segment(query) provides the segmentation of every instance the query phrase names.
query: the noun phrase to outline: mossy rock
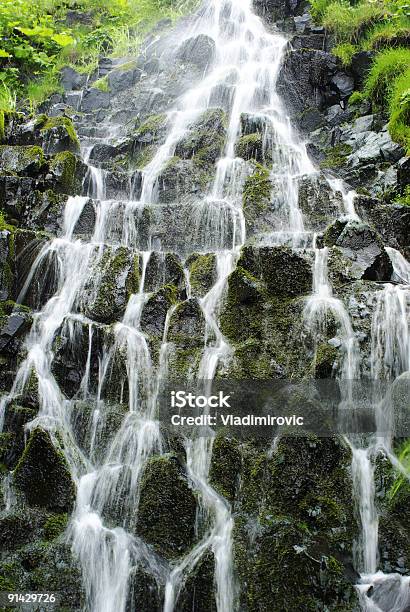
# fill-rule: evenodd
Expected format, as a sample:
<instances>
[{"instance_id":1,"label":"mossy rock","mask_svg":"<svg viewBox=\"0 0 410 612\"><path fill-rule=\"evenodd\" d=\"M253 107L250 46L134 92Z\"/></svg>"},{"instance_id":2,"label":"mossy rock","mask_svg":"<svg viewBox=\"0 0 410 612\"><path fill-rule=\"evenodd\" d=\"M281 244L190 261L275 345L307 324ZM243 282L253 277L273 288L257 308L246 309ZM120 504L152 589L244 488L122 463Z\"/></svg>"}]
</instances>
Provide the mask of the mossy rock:
<instances>
[{"instance_id":1,"label":"mossy rock","mask_svg":"<svg viewBox=\"0 0 410 612\"><path fill-rule=\"evenodd\" d=\"M192 293L196 296L203 297L211 288L215 284L217 276L216 261L216 257L212 252L207 254L192 254L187 260L185 264L189 271L189 276Z\"/></svg>"},{"instance_id":2,"label":"mossy rock","mask_svg":"<svg viewBox=\"0 0 410 612\"><path fill-rule=\"evenodd\" d=\"M3 223L3 228L0 224L0 300L7 300L11 298L14 281L13 250L14 252L14 232L7 229L6 230L7 224Z\"/></svg>"},{"instance_id":3,"label":"mossy rock","mask_svg":"<svg viewBox=\"0 0 410 612\"><path fill-rule=\"evenodd\" d=\"M271 200L272 184L270 180L270 172L266 167L260 164L255 164L253 173L245 180L243 192L243 211L248 227L251 229L260 216L268 210L270 206Z\"/></svg>"},{"instance_id":4,"label":"mossy rock","mask_svg":"<svg viewBox=\"0 0 410 612\"><path fill-rule=\"evenodd\" d=\"M175 457L165 455L158 457L153 457L148 463L141 482L140 499L137 521L137 535L143 537L145 541L153 546L155 550L168 559L175 559L185 554L195 542L195 523L197 507L196 497L190 487L179 463Z\"/></svg>"},{"instance_id":5,"label":"mossy rock","mask_svg":"<svg viewBox=\"0 0 410 612\"><path fill-rule=\"evenodd\" d=\"M234 503L237 488L239 484L241 465L241 455L238 441L231 437L226 436L223 431L219 431L214 441L213 446L211 463L209 475L209 481L218 493L231 503Z\"/></svg>"},{"instance_id":6,"label":"mossy rock","mask_svg":"<svg viewBox=\"0 0 410 612\"><path fill-rule=\"evenodd\" d=\"M208 169L200 164L195 163L195 159L182 159L175 155L168 161L158 177L158 200L160 204L175 203L180 203L186 201L192 202L192 198L200 197L201 195L205 194L212 180L212 176Z\"/></svg>"},{"instance_id":7,"label":"mossy rock","mask_svg":"<svg viewBox=\"0 0 410 612\"><path fill-rule=\"evenodd\" d=\"M44 524L44 535L47 540L53 540L60 536L67 528L68 520L68 516L66 512L61 514L54 514L49 517Z\"/></svg>"},{"instance_id":8,"label":"mossy rock","mask_svg":"<svg viewBox=\"0 0 410 612\"><path fill-rule=\"evenodd\" d=\"M234 550L235 566L241 583L247 585L247 589L242 589L240 597L240 607L251 612L259 612L264 609L273 612L292 612L299 609L308 612L332 610L343 612L355 612L358 608L357 595L353 586L346 577L343 565L323 547L321 551L317 549L309 531L305 525L289 517L262 513L255 524L248 526L246 522L238 521L234 531ZM292 588L287 588L290 576L292 576Z\"/></svg>"},{"instance_id":9,"label":"mossy rock","mask_svg":"<svg viewBox=\"0 0 410 612\"><path fill-rule=\"evenodd\" d=\"M38 146L14 146L2 145L0 148L0 160L1 174L5 175L36 176L45 168L45 160L42 148Z\"/></svg>"},{"instance_id":10,"label":"mossy rock","mask_svg":"<svg viewBox=\"0 0 410 612\"><path fill-rule=\"evenodd\" d=\"M48 432L37 428L31 434L24 452L17 465L14 472L14 484L22 493L28 505L42 507L55 512L70 511L74 505L75 489L67 463L61 451L55 448Z\"/></svg>"},{"instance_id":11,"label":"mossy rock","mask_svg":"<svg viewBox=\"0 0 410 612\"><path fill-rule=\"evenodd\" d=\"M334 371L334 366L338 356L338 350L334 347L326 343L321 343L317 348L313 366L313 373L315 378L320 379L326 379L331 378Z\"/></svg>"},{"instance_id":12,"label":"mossy rock","mask_svg":"<svg viewBox=\"0 0 410 612\"><path fill-rule=\"evenodd\" d=\"M192 347L194 348L203 346L205 331L205 319L201 307L195 297L178 304L172 315L168 333L168 340L176 344L176 346L185 348Z\"/></svg>"},{"instance_id":13,"label":"mossy rock","mask_svg":"<svg viewBox=\"0 0 410 612\"><path fill-rule=\"evenodd\" d=\"M132 253L130 249L123 247L113 248L107 246L101 258L95 261L95 273L87 283L83 293L83 307L86 315L101 323L111 323L121 318L125 310L130 295L138 291L139 279L139 258Z\"/></svg>"},{"instance_id":14,"label":"mossy rock","mask_svg":"<svg viewBox=\"0 0 410 612\"><path fill-rule=\"evenodd\" d=\"M218 108L214 108L206 111L197 121L190 125L188 133L177 145L175 150L175 154L183 159L195 158L198 163L213 164L222 154L226 133L226 117L224 111Z\"/></svg>"},{"instance_id":15,"label":"mossy rock","mask_svg":"<svg viewBox=\"0 0 410 612\"><path fill-rule=\"evenodd\" d=\"M39 129L44 141L45 149L48 154L58 153L64 151L70 151L74 153L78 153L80 149L80 143L71 118L61 116L55 117L49 117L42 115L36 119L35 127Z\"/></svg>"},{"instance_id":16,"label":"mossy rock","mask_svg":"<svg viewBox=\"0 0 410 612\"><path fill-rule=\"evenodd\" d=\"M3 552L9 552L14 551L24 546L35 538L41 536L46 514L41 509L25 508L24 510L16 508L0 517L0 545Z\"/></svg>"},{"instance_id":17,"label":"mossy rock","mask_svg":"<svg viewBox=\"0 0 410 612\"><path fill-rule=\"evenodd\" d=\"M86 171L86 167L79 158L70 151L62 151L54 155L50 162L50 171L56 179L55 190L60 193L64 193L70 195L77 195L81 194L83 181Z\"/></svg>"},{"instance_id":18,"label":"mossy rock","mask_svg":"<svg viewBox=\"0 0 410 612\"><path fill-rule=\"evenodd\" d=\"M235 146L235 152L237 156L245 160L253 160L259 162L264 162L263 138L261 133L253 133L242 136L237 142Z\"/></svg>"},{"instance_id":19,"label":"mossy rock","mask_svg":"<svg viewBox=\"0 0 410 612\"><path fill-rule=\"evenodd\" d=\"M129 588L126 609L138 611L162 612L163 608L164 590L163 585L158 585L154 577L142 567L137 566L130 571Z\"/></svg>"}]
</instances>

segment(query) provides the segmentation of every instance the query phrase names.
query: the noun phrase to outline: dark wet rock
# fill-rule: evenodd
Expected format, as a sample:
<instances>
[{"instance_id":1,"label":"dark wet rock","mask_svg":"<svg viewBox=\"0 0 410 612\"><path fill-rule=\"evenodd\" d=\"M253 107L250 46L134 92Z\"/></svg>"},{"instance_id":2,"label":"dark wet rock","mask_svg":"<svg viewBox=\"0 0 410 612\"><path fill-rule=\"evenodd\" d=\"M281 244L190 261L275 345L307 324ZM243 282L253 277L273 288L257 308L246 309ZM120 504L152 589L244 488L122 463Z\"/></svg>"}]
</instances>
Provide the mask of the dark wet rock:
<instances>
[{"instance_id":1,"label":"dark wet rock","mask_svg":"<svg viewBox=\"0 0 410 612\"><path fill-rule=\"evenodd\" d=\"M33 420L36 415L36 410L27 407L23 407L13 403L7 406L5 410L3 430L4 434L8 436L8 444L2 448L0 460L2 464L6 465L9 470L13 470L16 466L24 450L26 433L24 428L26 424Z\"/></svg>"},{"instance_id":2,"label":"dark wet rock","mask_svg":"<svg viewBox=\"0 0 410 612\"><path fill-rule=\"evenodd\" d=\"M257 14L258 14L269 22L276 21L288 17L296 15L298 16L302 14L307 5L306 0L287 0L284 2L280 0L253 0L253 7Z\"/></svg>"},{"instance_id":3,"label":"dark wet rock","mask_svg":"<svg viewBox=\"0 0 410 612\"><path fill-rule=\"evenodd\" d=\"M115 94L120 91L127 89L135 85L140 80L142 72L141 69L137 68L135 62L129 62L125 64L116 66L107 76L108 85L111 91Z\"/></svg>"},{"instance_id":4,"label":"dark wet rock","mask_svg":"<svg viewBox=\"0 0 410 612\"><path fill-rule=\"evenodd\" d=\"M264 162L264 152L263 139L261 133L255 133L253 134L248 134L241 137L236 144L235 148L235 152L237 156L243 159L248 160L252 159L258 162Z\"/></svg>"},{"instance_id":5,"label":"dark wet rock","mask_svg":"<svg viewBox=\"0 0 410 612\"><path fill-rule=\"evenodd\" d=\"M354 76L355 82L355 89L359 88L362 84L373 62L374 56L374 52L370 51L359 51L352 56L351 65L351 70Z\"/></svg>"},{"instance_id":6,"label":"dark wet rock","mask_svg":"<svg viewBox=\"0 0 410 612\"><path fill-rule=\"evenodd\" d=\"M145 571L144 567L136 567L131 570L129 582L130 586L126 608L127 611L148 610L151 612L161 612L163 608L164 588L158 584L154 576L149 571Z\"/></svg>"},{"instance_id":7,"label":"dark wet rock","mask_svg":"<svg viewBox=\"0 0 410 612\"><path fill-rule=\"evenodd\" d=\"M355 198L355 207L359 216L375 228L382 238L386 245L404 251L409 257L410 253L409 239L410 231L410 207L397 204L386 204L376 199L360 195Z\"/></svg>"},{"instance_id":8,"label":"dark wet rock","mask_svg":"<svg viewBox=\"0 0 410 612\"><path fill-rule=\"evenodd\" d=\"M0 159L1 173L6 175L35 176L38 174L45 165L45 161L43 152L41 148L37 146L14 146L2 145L0 148Z\"/></svg>"},{"instance_id":9,"label":"dark wet rock","mask_svg":"<svg viewBox=\"0 0 410 612\"><path fill-rule=\"evenodd\" d=\"M137 533L159 553L169 559L174 559L186 553L191 547L195 540L195 521L197 506L196 498L177 459L172 456L166 455L150 459L142 478L140 498L137 521Z\"/></svg>"},{"instance_id":10,"label":"dark wet rock","mask_svg":"<svg viewBox=\"0 0 410 612\"><path fill-rule=\"evenodd\" d=\"M296 296L309 294L312 285L311 268L310 262L300 255L294 252L288 247L283 246L273 247L265 247L255 248L250 246L243 249L238 265L243 267L247 271L256 277L261 279L266 285L268 292L273 295Z\"/></svg>"},{"instance_id":11,"label":"dark wet rock","mask_svg":"<svg viewBox=\"0 0 410 612\"><path fill-rule=\"evenodd\" d=\"M184 277L183 269L179 257L173 253L169 253L153 252L148 262L145 276L144 291L147 292L151 292L156 290L167 284L170 284L179 287L182 285Z\"/></svg>"},{"instance_id":12,"label":"dark wet rock","mask_svg":"<svg viewBox=\"0 0 410 612\"><path fill-rule=\"evenodd\" d=\"M177 602L178 609L182 612L190 612L194 610L197 612L216 612L217 609L213 577L215 570L215 560L211 551L207 551L202 557L185 583Z\"/></svg>"},{"instance_id":13,"label":"dark wet rock","mask_svg":"<svg viewBox=\"0 0 410 612\"><path fill-rule=\"evenodd\" d=\"M397 165L397 178L398 184L400 191L404 191L407 186L410 185L410 157L407 156L400 159Z\"/></svg>"},{"instance_id":14,"label":"dark wet rock","mask_svg":"<svg viewBox=\"0 0 410 612\"><path fill-rule=\"evenodd\" d=\"M198 36L192 37L183 42L177 53L177 58L180 60L197 65L200 69L205 69L211 65L215 55L215 41L210 37L200 33Z\"/></svg>"},{"instance_id":15,"label":"dark wet rock","mask_svg":"<svg viewBox=\"0 0 410 612\"><path fill-rule=\"evenodd\" d=\"M104 168L106 167L110 167L117 156L121 155L121 150L117 147L109 144L103 143L98 143L93 146L90 153L89 160L90 164L96 166Z\"/></svg>"},{"instance_id":16,"label":"dark wet rock","mask_svg":"<svg viewBox=\"0 0 410 612\"><path fill-rule=\"evenodd\" d=\"M67 397L71 398L78 392L86 371L87 363L89 368L88 379L89 388L96 392L98 384L99 367L103 354L103 349L106 338L106 326L95 323L89 324L79 320L67 318L58 332L53 344L54 357L52 365L52 372ZM89 350L91 345L91 354Z\"/></svg>"},{"instance_id":17,"label":"dark wet rock","mask_svg":"<svg viewBox=\"0 0 410 612\"><path fill-rule=\"evenodd\" d=\"M344 99L350 96L354 89L354 78L342 72L338 72L332 77L331 82L335 87L339 93L341 99Z\"/></svg>"},{"instance_id":18,"label":"dark wet rock","mask_svg":"<svg viewBox=\"0 0 410 612\"><path fill-rule=\"evenodd\" d=\"M259 231L269 230L273 226L272 219L269 214L273 208L271 204L273 188L269 169L265 166L258 163L253 163L253 171L245 180L243 191L243 211L249 233L255 233Z\"/></svg>"},{"instance_id":19,"label":"dark wet rock","mask_svg":"<svg viewBox=\"0 0 410 612\"><path fill-rule=\"evenodd\" d=\"M158 177L158 198L160 203L178 202L200 194L204 192L211 179L207 172L203 168L196 165L193 160L182 160L178 157L173 157L168 162Z\"/></svg>"},{"instance_id":20,"label":"dark wet rock","mask_svg":"<svg viewBox=\"0 0 410 612\"><path fill-rule=\"evenodd\" d=\"M143 332L151 336L162 338L164 330L166 317L169 308L176 302L177 296L177 289L172 285L166 285L151 296L145 304L142 312L141 321L141 328Z\"/></svg>"},{"instance_id":21,"label":"dark wet rock","mask_svg":"<svg viewBox=\"0 0 410 612\"><path fill-rule=\"evenodd\" d=\"M393 271L391 262L381 240L380 236L368 225L364 223L356 221L342 221L338 220L331 224L327 229L324 235L324 244L327 246L335 246L339 247L344 257L351 262L350 274L352 278L378 281L389 280Z\"/></svg>"},{"instance_id":22,"label":"dark wet rock","mask_svg":"<svg viewBox=\"0 0 410 612\"><path fill-rule=\"evenodd\" d=\"M22 492L27 503L31 506L37 506L46 508L52 511L66 511L72 509L75 495L75 490L66 461L61 451L55 448L48 433L40 429L35 429L31 434L24 452L17 465L14 472L14 484Z\"/></svg>"},{"instance_id":23,"label":"dark wet rock","mask_svg":"<svg viewBox=\"0 0 410 612\"><path fill-rule=\"evenodd\" d=\"M205 332L205 319L197 299L191 298L178 305L172 315L168 335L169 341L179 344L183 344L202 345Z\"/></svg>"},{"instance_id":24,"label":"dark wet rock","mask_svg":"<svg viewBox=\"0 0 410 612\"><path fill-rule=\"evenodd\" d=\"M67 117L49 117L45 115L40 115L36 120L35 126L39 130L43 140L43 145L46 153L53 154L65 151L70 151L74 153L79 153L80 145L72 120Z\"/></svg>"},{"instance_id":25,"label":"dark wet rock","mask_svg":"<svg viewBox=\"0 0 410 612\"><path fill-rule=\"evenodd\" d=\"M101 109L107 109L110 107L111 93L102 91L96 88L92 88L85 91L82 99L81 106L81 111L88 113L100 110Z\"/></svg>"},{"instance_id":26,"label":"dark wet rock","mask_svg":"<svg viewBox=\"0 0 410 612\"><path fill-rule=\"evenodd\" d=\"M70 66L64 66L60 72L60 82L63 87L66 91L76 91L82 89L86 84L87 79L87 75L78 72Z\"/></svg>"},{"instance_id":27,"label":"dark wet rock","mask_svg":"<svg viewBox=\"0 0 410 612\"><path fill-rule=\"evenodd\" d=\"M226 116L222 109L210 109L203 114L200 118L189 127L189 133L176 145L175 154L185 160L197 155L198 160L208 163L213 163L221 156L225 138L226 128Z\"/></svg>"},{"instance_id":28,"label":"dark wet rock","mask_svg":"<svg viewBox=\"0 0 410 612\"><path fill-rule=\"evenodd\" d=\"M29 330L32 320L32 318L29 312L25 312L24 308L20 307L4 319L2 317L0 332L0 352L14 352L19 345L19 341L16 346L16 340L21 341L25 334Z\"/></svg>"},{"instance_id":29,"label":"dark wet rock","mask_svg":"<svg viewBox=\"0 0 410 612\"><path fill-rule=\"evenodd\" d=\"M368 163L383 162L397 162L403 155L403 150L400 145L392 141L390 135L387 131L377 132L360 130L358 133L353 128L353 134L347 138L343 138L343 142L352 148L353 152L347 159L348 165L352 168Z\"/></svg>"},{"instance_id":30,"label":"dark wet rock","mask_svg":"<svg viewBox=\"0 0 410 612\"><path fill-rule=\"evenodd\" d=\"M336 58L330 54L324 51L302 49L302 50L290 50L286 53L277 83L278 90L288 107L298 124L307 107L316 108L320 111L327 105L335 104L340 98L340 92L336 84L332 80L338 71Z\"/></svg>"},{"instance_id":31,"label":"dark wet rock","mask_svg":"<svg viewBox=\"0 0 410 612\"><path fill-rule=\"evenodd\" d=\"M10 298L13 284L13 273L11 257L13 244L12 233L8 230L0 230L0 300L6 300Z\"/></svg>"}]
</instances>

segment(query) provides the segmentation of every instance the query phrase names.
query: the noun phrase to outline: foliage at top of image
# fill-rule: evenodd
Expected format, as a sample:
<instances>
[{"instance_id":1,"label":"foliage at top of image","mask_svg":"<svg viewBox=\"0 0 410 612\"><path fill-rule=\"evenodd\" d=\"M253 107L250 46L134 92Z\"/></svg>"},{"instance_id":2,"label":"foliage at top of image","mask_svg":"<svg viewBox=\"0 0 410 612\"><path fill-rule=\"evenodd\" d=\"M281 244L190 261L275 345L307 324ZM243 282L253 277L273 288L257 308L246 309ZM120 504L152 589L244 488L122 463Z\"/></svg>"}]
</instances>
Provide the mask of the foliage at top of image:
<instances>
[{"instance_id":1,"label":"foliage at top of image","mask_svg":"<svg viewBox=\"0 0 410 612\"><path fill-rule=\"evenodd\" d=\"M189 9L194 0L35 0L0 0L0 111L14 110L18 98L26 98L32 106L36 106L59 88L58 73L63 65L72 65L78 70L89 73L94 69L101 54L119 56L137 52L141 39L158 20L165 18L173 19Z\"/></svg>"}]
</instances>

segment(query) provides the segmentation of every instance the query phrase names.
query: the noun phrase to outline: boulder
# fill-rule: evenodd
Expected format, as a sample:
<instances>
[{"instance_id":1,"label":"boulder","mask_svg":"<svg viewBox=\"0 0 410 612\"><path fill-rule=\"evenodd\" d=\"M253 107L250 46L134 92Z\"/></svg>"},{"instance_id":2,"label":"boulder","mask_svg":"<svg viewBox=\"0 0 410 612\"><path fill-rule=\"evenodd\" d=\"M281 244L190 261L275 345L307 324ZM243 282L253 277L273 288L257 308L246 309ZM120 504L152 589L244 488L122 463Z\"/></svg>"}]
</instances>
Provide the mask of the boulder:
<instances>
[{"instance_id":1,"label":"boulder","mask_svg":"<svg viewBox=\"0 0 410 612\"><path fill-rule=\"evenodd\" d=\"M96 88L92 88L85 91L81 103L81 110L86 113L89 113L97 111L101 109L108 109L110 106L111 98L111 94Z\"/></svg>"},{"instance_id":2,"label":"boulder","mask_svg":"<svg viewBox=\"0 0 410 612\"><path fill-rule=\"evenodd\" d=\"M162 339L164 331L166 318L169 308L176 302L177 296L177 289L172 285L167 285L149 297L143 308L141 319L141 328L143 332L150 336L158 337Z\"/></svg>"},{"instance_id":3,"label":"boulder","mask_svg":"<svg viewBox=\"0 0 410 612\"><path fill-rule=\"evenodd\" d=\"M70 118L64 116L48 117L45 115L40 115L36 120L36 128L39 129L43 140L43 146L47 154L53 154L65 151L70 151L74 153L78 153L80 149L80 143L73 124Z\"/></svg>"},{"instance_id":4,"label":"boulder","mask_svg":"<svg viewBox=\"0 0 410 612\"><path fill-rule=\"evenodd\" d=\"M337 220L326 229L323 239L325 246L335 246L339 247L344 257L351 262L349 274L351 278L378 281L386 281L390 280L393 270L391 262L380 237L369 225L357 221Z\"/></svg>"},{"instance_id":5,"label":"boulder","mask_svg":"<svg viewBox=\"0 0 410 612\"><path fill-rule=\"evenodd\" d=\"M307 227L315 231L319 231L324 229L330 220L340 215L343 211L343 200L341 192L335 192L323 176L319 174L315 175L306 175L299 180L298 201L298 205L303 214Z\"/></svg>"},{"instance_id":6,"label":"boulder","mask_svg":"<svg viewBox=\"0 0 410 612\"><path fill-rule=\"evenodd\" d=\"M191 343L199 346L203 345L205 333L205 320L204 315L196 298L191 298L178 305L172 315L168 335L168 340L177 344L182 344L186 346Z\"/></svg>"},{"instance_id":7,"label":"boulder","mask_svg":"<svg viewBox=\"0 0 410 612\"><path fill-rule=\"evenodd\" d=\"M167 559L175 559L187 553L195 542L195 529L197 505L196 498L177 459L169 454L150 459L142 478L140 493L140 501L138 511L136 532L159 553Z\"/></svg>"},{"instance_id":8,"label":"boulder","mask_svg":"<svg viewBox=\"0 0 410 612\"><path fill-rule=\"evenodd\" d=\"M189 126L188 134L177 144L174 154L184 159L189 159L195 155L203 162L214 163L221 155L224 144L226 131L226 116L222 109L210 109L203 114L199 119Z\"/></svg>"},{"instance_id":9,"label":"boulder","mask_svg":"<svg viewBox=\"0 0 410 612\"><path fill-rule=\"evenodd\" d=\"M253 0L253 7L256 13L271 23L288 17L302 15L308 3L304 0ZM310 19L306 22L309 23Z\"/></svg>"},{"instance_id":10,"label":"boulder","mask_svg":"<svg viewBox=\"0 0 410 612\"><path fill-rule=\"evenodd\" d=\"M177 52L177 58L181 61L194 64L202 70L207 69L213 62L215 54L215 43L212 38L204 34L199 34L199 35L189 38L182 43Z\"/></svg>"},{"instance_id":11,"label":"boulder","mask_svg":"<svg viewBox=\"0 0 410 612\"><path fill-rule=\"evenodd\" d=\"M136 67L136 62L128 62L128 63L117 65L112 71L107 74L108 86L113 94L130 88L136 84L140 79L142 74L142 70Z\"/></svg>"},{"instance_id":12,"label":"boulder","mask_svg":"<svg viewBox=\"0 0 410 612\"><path fill-rule=\"evenodd\" d=\"M178 287L182 285L184 277L184 272L178 254L170 253L153 252L151 255L147 265L145 276L144 289L145 292L153 292L168 284Z\"/></svg>"},{"instance_id":13,"label":"boulder","mask_svg":"<svg viewBox=\"0 0 410 612\"><path fill-rule=\"evenodd\" d=\"M192 293L197 296L202 297L209 291L216 281L217 276L216 261L216 256L212 253L207 254L192 254L187 260L185 264L189 271L189 275Z\"/></svg>"},{"instance_id":14,"label":"boulder","mask_svg":"<svg viewBox=\"0 0 410 612\"><path fill-rule=\"evenodd\" d=\"M174 157L169 160L164 168L160 173L157 180L158 188L157 187L158 200L161 204L175 202L180 202L199 195L205 192L211 178L202 166L195 164L194 160L190 159L183 160L178 157Z\"/></svg>"},{"instance_id":15,"label":"boulder","mask_svg":"<svg viewBox=\"0 0 410 612\"><path fill-rule=\"evenodd\" d=\"M36 176L44 168L45 164L44 154L42 148L37 146L16 146L0 145L0 161L1 173L4 175L16 175L30 177Z\"/></svg>"},{"instance_id":16,"label":"boulder","mask_svg":"<svg viewBox=\"0 0 410 612\"><path fill-rule=\"evenodd\" d=\"M75 495L75 489L66 460L62 452L55 448L48 432L37 428L31 434L26 447L14 471L14 483L18 490L21 491L26 501L29 506L38 506L56 512L72 511Z\"/></svg>"},{"instance_id":17,"label":"boulder","mask_svg":"<svg viewBox=\"0 0 410 612\"><path fill-rule=\"evenodd\" d=\"M83 184L87 171L87 167L78 156L69 151L63 151L54 155L50 162L49 169L53 177L52 186L57 193L62 193L70 195L81 195Z\"/></svg>"},{"instance_id":18,"label":"boulder","mask_svg":"<svg viewBox=\"0 0 410 612\"><path fill-rule=\"evenodd\" d=\"M139 275L138 264L138 257L135 257L131 251L125 247L112 248L106 247L101 257L97 257L92 267L92 271L81 295L81 301L84 314L98 322L105 323L111 323L121 318L124 313L130 294L137 291Z\"/></svg>"}]
</instances>

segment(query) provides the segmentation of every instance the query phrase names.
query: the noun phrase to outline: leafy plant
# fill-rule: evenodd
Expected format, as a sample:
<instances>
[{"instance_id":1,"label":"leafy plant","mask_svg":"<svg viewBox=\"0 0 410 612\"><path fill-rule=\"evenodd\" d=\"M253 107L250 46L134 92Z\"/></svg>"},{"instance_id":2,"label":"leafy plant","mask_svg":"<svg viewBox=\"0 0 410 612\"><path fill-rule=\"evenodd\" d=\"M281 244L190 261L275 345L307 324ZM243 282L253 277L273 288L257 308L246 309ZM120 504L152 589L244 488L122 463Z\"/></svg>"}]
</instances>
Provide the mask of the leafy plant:
<instances>
[{"instance_id":1,"label":"leafy plant","mask_svg":"<svg viewBox=\"0 0 410 612\"><path fill-rule=\"evenodd\" d=\"M354 45L350 43L341 43L334 48L332 52L336 56L341 60L344 66L348 66L351 64L353 55L357 52L358 48Z\"/></svg>"}]
</instances>

